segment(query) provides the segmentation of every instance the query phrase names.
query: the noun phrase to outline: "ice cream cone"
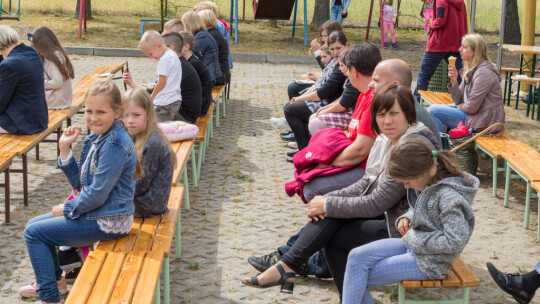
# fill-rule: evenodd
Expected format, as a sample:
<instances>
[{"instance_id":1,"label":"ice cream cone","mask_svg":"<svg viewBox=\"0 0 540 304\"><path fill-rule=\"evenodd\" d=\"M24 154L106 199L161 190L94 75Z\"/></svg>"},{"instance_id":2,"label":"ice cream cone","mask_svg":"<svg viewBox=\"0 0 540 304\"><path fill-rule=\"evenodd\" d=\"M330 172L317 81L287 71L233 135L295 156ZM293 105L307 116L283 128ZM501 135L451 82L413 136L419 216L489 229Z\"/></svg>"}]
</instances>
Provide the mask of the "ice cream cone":
<instances>
[{"instance_id":1,"label":"ice cream cone","mask_svg":"<svg viewBox=\"0 0 540 304\"><path fill-rule=\"evenodd\" d=\"M455 63L457 58L453 56L450 56L448 59L449 69L454 69L455 67Z\"/></svg>"}]
</instances>

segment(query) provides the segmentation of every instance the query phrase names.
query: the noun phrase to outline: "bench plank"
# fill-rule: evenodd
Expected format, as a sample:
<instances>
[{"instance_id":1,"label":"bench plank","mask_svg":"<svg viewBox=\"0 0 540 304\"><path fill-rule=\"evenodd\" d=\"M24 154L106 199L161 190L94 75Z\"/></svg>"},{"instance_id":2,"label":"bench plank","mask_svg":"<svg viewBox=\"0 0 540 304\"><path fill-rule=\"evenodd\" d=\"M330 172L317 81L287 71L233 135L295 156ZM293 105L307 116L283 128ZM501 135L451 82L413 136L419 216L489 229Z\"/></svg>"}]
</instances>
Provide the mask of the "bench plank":
<instances>
[{"instance_id":1,"label":"bench plank","mask_svg":"<svg viewBox=\"0 0 540 304\"><path fill-rule=\"evenodd\" d=\"M153 298L156 291L157 284L159 280L159 277L163 261L163 253L159 251L152 251L147 254L145 258L142 270L136 287L135 288L132 304L148 304L152 303Z\"/></svg>"},{"instance_id":2,"label":"bench plank","mask_svg":"<svg viewBox=\"0 0 540 304\"><path fill-rule=\"evenodd\" d=\"M530 149L532 150L521 152L506 152L502 153L502 157L509 163L518 171L526 177L529 181L534 182L540 181L540 155L537 151Z\"/></svg>"},{"instance_id":3,"label":"bench plank","mask_svg":"<svg viewBox=\"0 0 540 304\"><path fill-rule=\"evenodd\" d=\"M458 277L455 273L454 270L454 266L451 271L442 281L442 286L446 288L456 288L461 286L461 282Z\"/></svg>"},{"instance_id":4,"label":"bench plank","mask_svg":"<svg viewBox=\"0 0 540 304\"><path fill-rule=\"evenodd\" d=\"M103 265L93 289L87 302L89 304L106 304L108 303L114 289L115 283L117 279L123 264L126 254L119 252L109 252L106 258L103 263Z\"/></svg>"},{"instance_id":5,"label":"bench plank","mask_svg":"<svg viewBox=\"0 0 540 304\"><path fill-rule=\"evenodd\" d=\"M214 106L211 104L206 115L200 118L198 125L199 129L199 132L195 139L198 140L204 140L206 132L207 127L209 122L210 117L211 117Z\"/></svg>"},{"instance_id":6,"label":"bench plank","mask_svg":"<svg viewBox=\"0 0 540 304\"><path fill-rule=\"evenodd\" d=\"M480 281L476 275L470 269L462 259L459 257L454 260L454 262L450 274L446 275L448 276L442 280L435 280L417 281L409 280L401 282L403 287L407 289L420 288L422 287L425 288L452 287L452 288L461 287L472 287L480 285Z\"/></svg>"},{"instance_id":7,"label":"bench plank","mask_svg":"<svg viewBox=\"0 0 540 304\"><path fill-rule=\"evenodd\" d=\"M178 217L180 216L180 211L184 188L182 187L173 187L171 190L171 194L168 205L169 212L162 217L161 223L158 229L154 243L152 247L152 251L163 251L165 254L165 258L169 255L176 227Z\"/></svg>"},{"instance_id":8,"label":"bench plank","mask_svg":"<svg viewBox=\"0 0 540 304\"><path fill-rule=\"evenodd\" d=\"M480 281L479 279L474 273L460 257L459 257L454 260L454 263L452 267L456 275L459 279L460 280L463 287L473 287L478 286L480 285Z\"/></svg>"},{"instance_id":9,"label":"bench plank","mask_svg":"<svg viewBox=\"0 0 540 304\"><path fill-rule=\"evenodd\" d=\"M511 152L526 151L533 150L531 147L522 142L518 139L505 131L503 134L495 136L486 136L480 137L475 140L475 143L486 150L497 158L501 158L503 152Z\"/></svg>"},{"instance_id":10,"label":"bench plank","mask_svg":"<svg viewBox=\"0 0 540 304\"><path fill-rule=\"evenodd\" d=\"M449 105L454 104L449 93L443 92L438 92L428 91L418 90L419 94L431 104L438 104Z\"/></svg>"},{"instance_id":11,"label":"bench plank","mask_svg":"<svg viewBox=\"0 0 540 304\"><path fill-rule=\"evenodd\" d=\"M82 304L86 303L95 285L103 264L107 256L107 252L97 251L91 251L87 257L80 272L79 277L84 277L84 280L76 280L74 284L71 289L66 301L66 303L75 304Z\"/></svg>"},{"instance_id":12,"label":"bench plank","mask_svg":"<svg viewBox=\"0 0 540 304\"><path fill-rule=\"evenodd\" d=\"M142 267L144 261L145 253L143 252L133 252L128 254L123 264L122 269L118 278L113 292L109 303L128 303L132 301L134 290L138 280Z\"/></svg>"},{"instance_id":13,"label":"bench plank","mask_svg":"<svg viewBox=\"0 0 540 304\"><path fill-rule=\"evenodd\" d=\"M158 217L144 218L142 226L132 251L149 251L152 246L153 241L161 219L158 215Z\"/></svg>"}]
</instances>

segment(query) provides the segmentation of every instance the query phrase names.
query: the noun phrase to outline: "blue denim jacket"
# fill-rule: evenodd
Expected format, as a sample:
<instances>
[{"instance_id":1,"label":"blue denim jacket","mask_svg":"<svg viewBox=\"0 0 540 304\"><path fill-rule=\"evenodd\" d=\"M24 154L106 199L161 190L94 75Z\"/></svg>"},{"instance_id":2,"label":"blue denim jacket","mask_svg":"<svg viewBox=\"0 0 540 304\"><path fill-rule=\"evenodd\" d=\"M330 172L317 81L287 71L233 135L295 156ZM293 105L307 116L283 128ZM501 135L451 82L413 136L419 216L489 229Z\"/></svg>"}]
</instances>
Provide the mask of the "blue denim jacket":
<instances>
[{"instance_id":1,"label":"blue denim jacket","mask_svg":"<svg viewBox=\"0 0 540 304\"><path fill-rule=\"evenodd\" d=\"M131 215L134 211L134 175L137 161L133 143L121 121L115 121L109 130L101 136L91 134L84 139L80 159L78 164L72 156L64 166L59 156L58 164L65 174L72 188L81 190L80 196L65 203L63 212L66 218L75 219L84 214L88 220L93 220ZM94 149L89 153L93 144L95 145Z\"/></svg>"}]
</instances>

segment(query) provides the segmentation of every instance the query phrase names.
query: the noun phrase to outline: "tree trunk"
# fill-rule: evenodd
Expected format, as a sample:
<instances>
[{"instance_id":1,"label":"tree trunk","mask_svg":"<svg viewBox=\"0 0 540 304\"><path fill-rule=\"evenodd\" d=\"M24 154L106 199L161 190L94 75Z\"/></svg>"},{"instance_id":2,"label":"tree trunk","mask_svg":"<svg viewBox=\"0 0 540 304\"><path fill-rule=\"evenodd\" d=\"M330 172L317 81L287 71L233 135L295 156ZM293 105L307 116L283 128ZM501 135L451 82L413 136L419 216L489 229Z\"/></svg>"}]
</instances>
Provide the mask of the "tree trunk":
<instances>
[{"instance_id":1,"label":"tree trunk","mask_svg":"<svg viewBox=\"0 0 540 304\"><path fill-rule=\"evenodd\" d=\"M92 18L91 7L91 0L86 0L86 15L87 19L91 19ZM80 0L77 0L75 13L74 18L77 19L79 18L80 4Z\"/></svg>"},{"instance_id":2,"label":"tree trunk","mask_svg":"<svg viewBox=\"0 0 540 304\"><path fill-rule=\"evenodd\" d=\"M521 44L521 33L520 28L518 11L517 0L507 0L506 3L505 27L504 34L504 44Z\"/></svg>"},{"instance_id":3,"label":"tree trunk","mask_svg":"<svg viewBox=\"0 0 540 304\"><path fill-rule=\"evenodd\" d=\"M330 19L330 1L328 0L316 0L314 8L314 11L312 20L312 24L319 26L320 26L326 21Z\"/></svg>"}]
</instances>

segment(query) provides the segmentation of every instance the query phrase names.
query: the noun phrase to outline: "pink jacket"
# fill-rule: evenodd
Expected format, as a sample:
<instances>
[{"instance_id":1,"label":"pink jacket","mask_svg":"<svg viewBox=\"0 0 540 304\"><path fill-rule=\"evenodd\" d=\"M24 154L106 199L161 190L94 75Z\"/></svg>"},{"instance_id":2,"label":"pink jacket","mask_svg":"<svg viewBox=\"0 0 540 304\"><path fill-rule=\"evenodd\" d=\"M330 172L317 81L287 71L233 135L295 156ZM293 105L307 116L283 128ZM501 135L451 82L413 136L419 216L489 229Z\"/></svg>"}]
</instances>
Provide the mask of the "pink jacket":
<instances>
[{"instance_id":1,"label":"pink jacket","mask_svg":"<svg viewBox=\"0 0 540 304\"><path fill-rule=\"evenodd\" d=\"M354 168L356 165L352 165L341 167L331 167L316 168L320 164L330 165L337 156L354 141L349 139L341 129L335 128L327 128L316 133L311 139L307 147L295 154L293 159L296 170L294 174L295 180L285 184L285 191L291 198L294 194L298 194L304 203L308 204L303 195L303 186L314 178L321 176L329 176Z\"/></svg>"}]
</instances>

